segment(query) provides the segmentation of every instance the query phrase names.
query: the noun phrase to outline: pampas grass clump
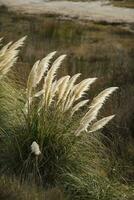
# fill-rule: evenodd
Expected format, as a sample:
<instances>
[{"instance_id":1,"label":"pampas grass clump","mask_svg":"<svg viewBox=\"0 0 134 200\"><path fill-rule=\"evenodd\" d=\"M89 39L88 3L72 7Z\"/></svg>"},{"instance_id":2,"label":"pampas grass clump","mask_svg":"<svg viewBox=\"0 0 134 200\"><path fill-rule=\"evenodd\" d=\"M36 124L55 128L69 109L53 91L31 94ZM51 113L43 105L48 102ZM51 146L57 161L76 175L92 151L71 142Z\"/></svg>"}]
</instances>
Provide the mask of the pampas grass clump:
<instances>
[{"instance_id":1,"label":"pampas grass clump","mask_svg":"<svg viewBox=\"0 0 134 200\"><path fill-rule=\"evenodd\" d=\"M52 110L50 109L56 110L64 115L64 114L68 113L73 120L73 115L80 110L79 109L87 104L89 100L84 100L82 99L86 93L89 89L91 84L97 79L95 78L88 78L84 80L77 84L74 84L80 75L81 74L75 74L72 78L68 75L57 80L56 77L56 73L61 63L65 57L65 54L57 58L52 65L52 66L49 70L49 65L50 59L54 56L56 52L52 52L42 60L35 63L29 75L27 83L27 103L26 101L27 116L32 108L32 103L35 107L35 104L37 105L37 112L39 116L43 113L41 112ZM112 87L104 90L99 95L94 98L89 107L89 109L81 119L79 124L78 129L76 129L74 133L77 137L84 131L89 132L93 132L98 130L104 127L114 116L114 115L109 116L102 119L98 121L94 122L97 118L99 112L105 101L118 87ZM40 82L44 78L42 90L38 91L37 87ZM36 104L34 99L37 98L38 103ZM47 73L45 77L44 73Z\"/></svg>"},{"instance_id":2,"label":"pampas grass clump","mask_svg":"<svg viewBox=\"0 0 134 200\"><path fill-rule=\"evenodd\" d=\"M79 73L71 77L67 75L57 80L56 74L66 55L61 55L53 62L52 62L56 52L52 52L42 59L37 61L32 68L28 78L26 90L20 90L21 94L17 97L16 95L10 95L9 100L13 98L15 103L14 110L15 110L9 118L10 122L10 126L1 127L0 166L1 172L13 173L20 177L21 181L25 180L34 182L37 184L43 184L47 188L58 186L68 192L73 199L103 199L102 196L104 196L107 189L105 187L102 183L104 178L99 171L106 170L109 165L109 160L107 156L107 149L101 141L102 134L98 131L104 127L114 116L113 115L98 119L98 115L104 103L117 88L118 87L111 87L104 90L94 98L90 104L88 99L85 99L86 94L90 87L96 80L96 78L88 78L78 83ZM19 42L12 44L10 43L1 50L4 55L1 59L0 63L1 69L1 77L5 76L16 60L18 52L17 48L22 45L24 38L22 38ZM96 193L97 190L102 192ZM12 59L10 60L10 55ZM50 68L50 63L52 64Z\"/></svg>"}]
</instances>

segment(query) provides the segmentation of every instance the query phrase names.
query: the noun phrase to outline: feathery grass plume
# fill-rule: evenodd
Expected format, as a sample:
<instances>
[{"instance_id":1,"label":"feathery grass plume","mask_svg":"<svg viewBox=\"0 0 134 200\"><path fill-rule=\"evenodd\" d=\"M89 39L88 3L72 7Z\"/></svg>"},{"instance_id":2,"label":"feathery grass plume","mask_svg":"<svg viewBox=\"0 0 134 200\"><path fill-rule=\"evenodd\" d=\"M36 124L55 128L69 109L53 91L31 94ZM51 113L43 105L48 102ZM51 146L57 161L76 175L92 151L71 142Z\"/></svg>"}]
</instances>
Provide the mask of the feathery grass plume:
<instances>
[{"instance_id":1,"label":"feathery grass plume","mask_svg":"<svg viewBox=\"0 0 134 200\"><path fill-rule=\"evenodd\" d=\"M52 83L55 77L57 71L60 66L61 63L66 56L67 55L62 55L58 57L54 62L52 66L48 72L46 78L45 76L43 88L44 89L43 100L45 105L47 106L47 104L49 104L48 100L50 93L52 85Z\"/></svg>"},{"instance_id":2,"label":"feathery grass plume","mask_svg":"<svg viewBox=\"0 0 134 200\"><path fill-rule=\"evenodd\" d=\"M50 53L44 58L40 61L41 60L39 60L35 62L34 66L33 66L28 78L27 84L28 94L29 98L31 95L32 89L36 87L37 84L39 84L44 74L48 69L49 65L49 63L52 58L56 53L56 51L55 51L51 53Z\"/></svg>"},{"instance_id":3,"label":"feathery grass plume","mask_svg":"<svg viewBox=\"0 0 134 200\"><path fill-rule=\"evenodd\" d=\"M28 102L27 102L25 107L27 108L29 103L29 107L33 99L33 97L38 97L43 94L43 89L42 92L37 92L37 93L32 95L32 91L34 87L35 88L40 82L44 74L48 69L49 65L49 63L52 58L56 53L56 51L55 51L51 53L50 53L44 58L40 61L41 60L36 61L29 75L27 83L27 92Z\"/></svg>"},{"instance_id":4,"label":"feathery grass plume","mask_svg":"<svg viewBox=\"0 0 134 200\"><path fill-rule=\"evenodd\" d=\"M77 111L82 107L90 101L88 100L85 100L81 101L78 103L73 107L72 106L71 116L73 116L76 111Z\"/></svg>"},{"instance_id":5,"label":"feathery grass plume","mask_svg":"<svg viewBox=\"0 0 134 200\"><path fill-rule=\"evenodd\" d=\"M75 100L77 100L82 97L85 93L85 91L86 93L88 89L89 90L91 84L96 81L97 78L88 78L82 81L78 84L74 86L73 92L75 97Z\"/></svg>"},{"instance_id":6,"label":"feathery grass plume","mask_svg":"<svg viewBox=\"0 0 134 200\"><path fill-rule=\"evenodd\" d=\"M37 61L36 61L32 68L30 73L28 77L27 86L27 93L29 99L31 97L31 93L34 86L35 88L36 83L37 69L40 62L40 60L39 60Z\"/></svg>"},{"instance_id":7,"label":"feathery grass plume","mask_svg":"<svg viewBox=\"0 0 134 200\"><path fill-rule=\"evenodd\" d=\"M0 50L0 78L1 78L8 73L11 68L15 63L17 59L18 53L19 52L18 48L22 46L24 42L24 41L26 38L26 36L22 38L16 42L12 44L12 42L10 42L6 45Z\"/></svg>"},{"instance_id":8,"label":"feathery grass plume","mask_svg":"<svg viewBox=\"0 0 134 200\"><path fill-rule=\"evenodd\" d=\"M3 47L2 48L0 51L0 57L4 56L4 55L9 47L12 43L13 42L9 42L8 44Z\"/></svg>"},{"instance_id":9,"label":"feathery grass plume","mask_svg":"<svg viewBox=\"0 0 134 200\"><path fill-rule=\"evenodd\" d=\"M63 82L67 79L68 75L62 77L57 81L55 89L58 94L59 92L61 89L59 89L63 86L61 85L65 83Z\"/></svg>"},{"instance_id":10,"label":"feathery grass plume","mask_svg":"<svg viewBox=\"0 0 134 200\"><path fill-rule=\"evenodd\" d=\"M86 132L87 130L87 128L91 125L91 121L92 122L96 119L99 112L103 105L106 100L110 95L111 94L117 89L119 88L117 87L111 87L109 88L108 88L103 91L98 95L96 95L98 96L94 98L91 104L89 111L85 114L83 118L81 119L79 128L77 129L75 133L77 137L78 136L79 136L81 132L85 130Z\"/></svg>"},{"instance_id":11,"label":"feathery grass plume","mask_svg":"<svg viewBox=\"0 0 134 200\"><path fill-rule=\"evenodd\" d=\"M39 65L37 69L36 84L36 85L40 83L40 82L43 77L44 73L48 70L50 62L50 61L56 53L56 51L49 53L46 57L41 60Z\"/></svg>"},{"instance_id":12,"label":"feathery grass plume","mask_svg":"<svg viewBox=\"0 0 134 200\"><path fill-rule=\"evenodd\" d=\"M75 135L78 136L79 136L81 132L86 131L87 133L88 129L87 131L88 127L92 124L90 123L95 120L99 111L102 106L103 105L98 104L100 105L98 105L95 107L90 109L81 120L80 123L79 127L78 128L75 132Z\"/></svg>"},{"instance_id":13,"label":"feathery grass plume","mask_svg":"<svg viewBox=\"0 0 134 200\"><path fill-rule=\"evenodd\" d=\"M25 40L27 36L25 36L23 37L17 41L12 44L9 49L9 51L18 49L20 47L23 45Z\"/></svg>"},{"instance_id":14,"label":"feathery grass plume","mask_svg":"<svg viewBox=\"0 0 134 200\"><path fill-rule=\"evenodd\" d=\"M100 93L98 93L100 94L96 96L91 103L90 108L94 107L98 104L104 104L106 100L110 95L111 94L116 90L119 88L117 87L112 87L108 88L104 90Z\"/></svg>"},{"instance_id":15,"label":"feathery grass plume","mask_svg":"<svg viewBox=\"0 0 134 200\"><path fill-rule=\"evenodd\" d=\"M88 78L82 81L76 85L75 84L69 96L65 106L65 111L66 111L71 108L71 107L75 101L79 100L80 98L84 96L84 95L90 87L90 86L94 81L95 83L96 78Z\"/></svg>"},{"instance_id":16,"label":"feathery grass plume","mask_svg":"<svg viewBox=\"0 0 134 200\"><path fill-rule=\"evenodd\" d=\"M70 78L67 89L66 89L63 99L64 104L66 104L66 101L70 92L72 89L76 81L79 77L81 74L82 73L78 73L76 74Z\"/></svg>"},{"instance_id":17,"label":"feathery grass plume","mask_svg":"<svg viewBox=\"0 0 134 200\"><path fill-rule=\"evenodd\" d=\"M18 101L18 95L21 100L21 96L22 94L20 89L19 92L16 83L11 79L9 77L5 76L11 68L15 63L16 62L19 50L18 50L23 44L26 37L21 38L21 39L14 43L12 42L10 42L1 48L0 53L0 96L0 113L1 117L0 122L1 126L4 129L11 126L11 124L15 124L14 123L18 117L18 116L22 119L20 116L20 107L21 103L19 102ZM5 77L4 78L4 79L1 78ZM18 109L19 107L19 111Z\"/></svg>"},{"instance_id":18,"label":"feathery grass plume","mask_svg":"<svg viewBox=\"0 0 134 200\"><path fill-rule=\"evenodd\" d=\"M63 100L64 102L65 95L69 81L70 77L69 75L67 76L66 76L64 80L60 86L59 85L58 91L58 95L57 100L58 98L57 103L58 105L60 101Z\"/></svg>"},{"instance_id":19,"label":"feathery grass plume","mask_svg":"<svg viewBox=\"0 0 134 200\"><path fill-rule=\"evenodd\" d=\"M81 121L82 124L84 120L86 120L87 117L89 119L90 114L95 113L94 117L89 120L90 122L94 120L95 119L96 119L98 113L101 108L110 95L111 94L116 90L119 88L117 87L112 87L108 88L99 93L93 100L91 103L92 104L88 107L90 108L89 110L84 116Z\"/></svg>"},{"instance_id":20,"label":"feathery grass plume","mask_svg":"<svg viewBox=\"0 0 134 200\"><path fill-rule=\"evenodd\" d=\"M61 87L62 88L64 84L65 81L66 83L66 79L69 79L67 78L71 76L66 75L68 76L65 76L61 77L57 82L56 79L52 85L52 88L50 92L49 98L49 102L48 106L50 106L51 102L52 104L53 99L56 95L57 93L57 100L59 95L60 95L60 91L62 91ZM42 100L41 105L38 110L38 113L44 105L44 100ZM41 91L42 91L41 94L45 93L44 92L43 88ZM38 96L38 93L37 94ZM56 103L57 105L57 102Z\"/></svg>"},{"instance_id":21,"label":"feathery grass plume","mask_svg":"<svg viewBox=\"0 0 134 200\"><path fill-rule=\"evenodd\" d=\"M116 116L114 115L110 115L112 116L105 117L91 125L89 132L93 132L97 131L101 129L111 120Z\"/></svg>"},{"instance_id":22,"label":"feathery grass plume","mask_svg":"<svg viewBox=\"0 0 134 200\"><path fill-rule=\"evenodd\" d=\"M56 85L57 81L55 80L52 84L50 92L48 99L48 108L52 103L53 101L54 103L54 98L56 94Z\"/></svg>"}]
</instances>

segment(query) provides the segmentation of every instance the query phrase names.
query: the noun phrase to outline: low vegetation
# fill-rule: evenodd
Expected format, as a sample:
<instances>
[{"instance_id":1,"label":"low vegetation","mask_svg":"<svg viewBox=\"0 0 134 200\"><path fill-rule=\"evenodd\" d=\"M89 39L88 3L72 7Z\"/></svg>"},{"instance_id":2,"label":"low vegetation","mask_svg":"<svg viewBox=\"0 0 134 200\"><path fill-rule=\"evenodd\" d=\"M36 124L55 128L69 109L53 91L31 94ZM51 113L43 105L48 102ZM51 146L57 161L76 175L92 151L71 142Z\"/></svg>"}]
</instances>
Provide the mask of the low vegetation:
<instances>
[{"instance_id":1,"label":"low vegetation","mask_svg":"<svg viewBox=\"0 0 134 200\"><path fill-rule=\"evenodd\" d=\"M132 0L111 0L113 4L113 5L121 7L132 8L134 8L134 1Z\"/></svg>"}]
</instances>

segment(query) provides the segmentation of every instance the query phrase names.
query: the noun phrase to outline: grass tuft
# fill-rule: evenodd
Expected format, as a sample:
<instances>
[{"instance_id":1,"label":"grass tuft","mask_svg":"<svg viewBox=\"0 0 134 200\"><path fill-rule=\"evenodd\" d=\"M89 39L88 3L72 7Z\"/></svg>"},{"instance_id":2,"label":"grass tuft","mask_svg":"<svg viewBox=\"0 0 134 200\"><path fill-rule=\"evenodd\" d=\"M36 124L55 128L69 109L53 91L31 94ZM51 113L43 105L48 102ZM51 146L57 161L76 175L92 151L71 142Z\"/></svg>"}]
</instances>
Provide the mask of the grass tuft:
<instances>
[{"instance_id":1,"label":"grass tuft","mask_svg":"<svg viewBox=\"0 0 134 200\"><path fill-rule=\"evenodd\" d=\"M1 104L0 112L2 113L0 135L0 170L1 174L13 175L18 177L19 181L22 185L26 182L29 184L34 184L38 186L43 186L44 190L51 191L55 188L60 188L59 195L63 196L63 192L68 199L80 200L78 199L89 200L115 200L125 200L124 192L119 190L117 186L118 182L114 185L114 180L110 179L110 173L112 170L110 152L106 145L110 140L99 131L114 117L110 116L98 121L100 109L108 98L118 87L111 87L104 90L94 98L90 105L84 103L86 94L92 84L97 78L88 78L78 83L76 81L80 74L77 74L72 77L68 75L61 78L57 79L56 75L62 61L66 55L59 56L50 67L50 61L56 52L53 52L43 59L36 62L33 67L28 78L27 88L21 88L18 83L10 84L11 80L5 77L1 82L0 88L1 92L0 104ZM12 198L12 190L9 194Z\"/></svg>"}]
</instances>

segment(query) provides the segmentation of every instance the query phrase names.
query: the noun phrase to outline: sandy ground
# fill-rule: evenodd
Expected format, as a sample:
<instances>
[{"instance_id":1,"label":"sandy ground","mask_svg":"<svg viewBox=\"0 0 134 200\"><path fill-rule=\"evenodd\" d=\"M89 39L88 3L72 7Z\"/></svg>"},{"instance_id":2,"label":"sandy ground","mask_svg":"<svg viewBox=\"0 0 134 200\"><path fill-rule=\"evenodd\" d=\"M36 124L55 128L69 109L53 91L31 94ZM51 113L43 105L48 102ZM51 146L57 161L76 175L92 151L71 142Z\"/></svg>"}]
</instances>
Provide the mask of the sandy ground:
<instances>
[{"instance_id":1,"label":"sandy ground","mask_svg":"<svg viewBox=\"0 0 134 200\"><path fill-rule=\"evenodd\" d=\"M16 10L16 11L28 13L33 14L39 14L41 13L48 14L48 13L61 15L62 17L71 18L76 18L82 20L91 20L99 22L102 21L113 23L134 23L134 9L124 8L115 7L109 4L110 3L105 3L100 1L94 2L81 2L61 1L53 1L33 0L0 0L0 5L4 5L8 6L11 10Z\"/></svg>"}]
</instances>

